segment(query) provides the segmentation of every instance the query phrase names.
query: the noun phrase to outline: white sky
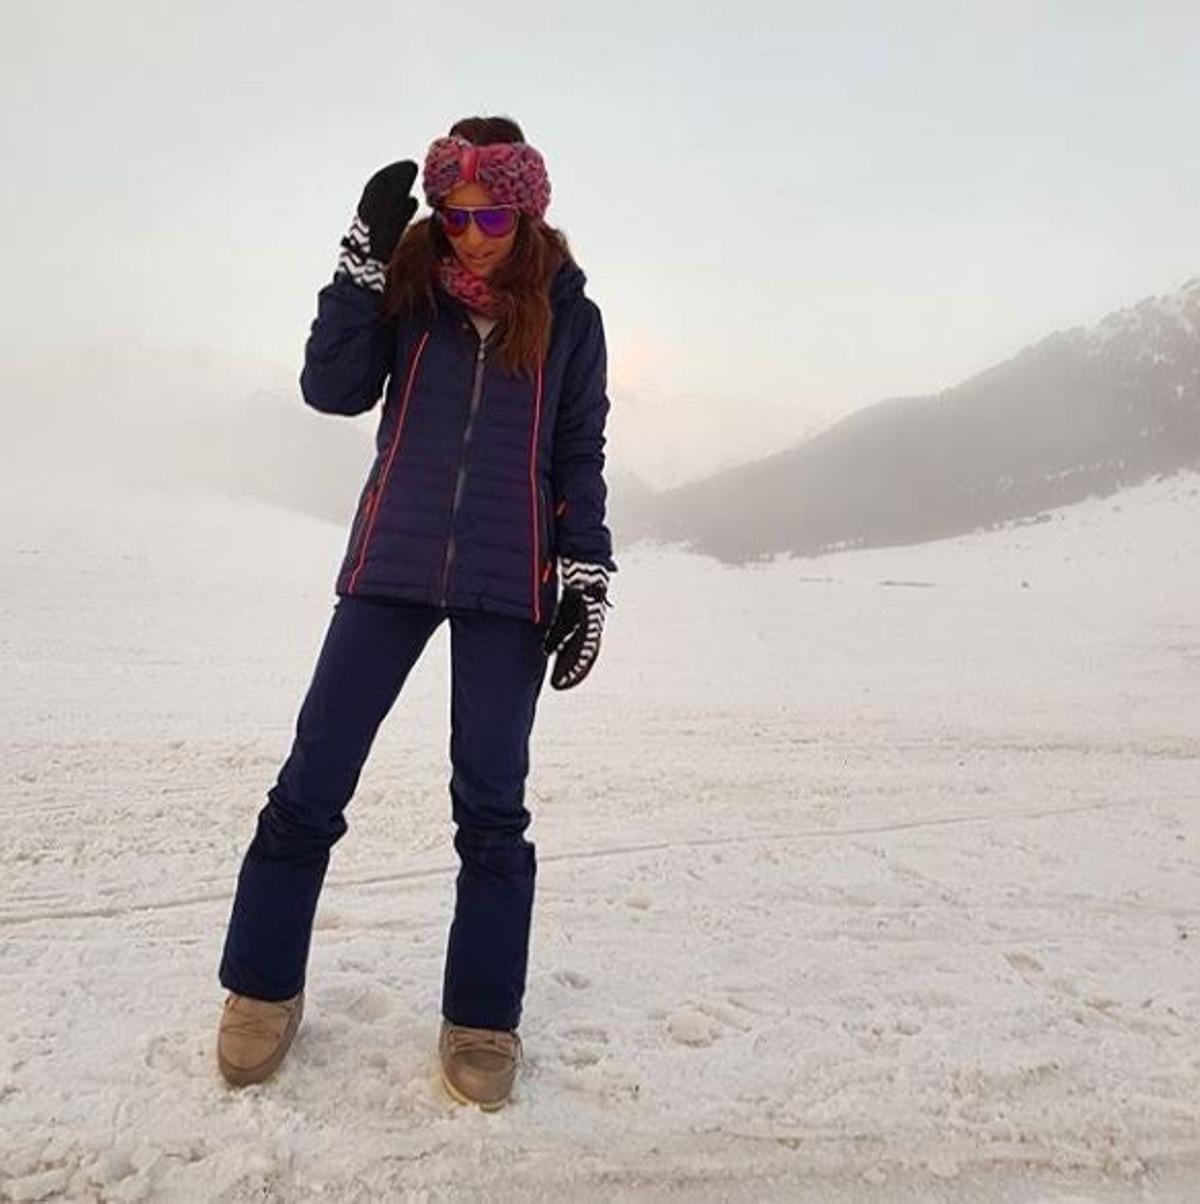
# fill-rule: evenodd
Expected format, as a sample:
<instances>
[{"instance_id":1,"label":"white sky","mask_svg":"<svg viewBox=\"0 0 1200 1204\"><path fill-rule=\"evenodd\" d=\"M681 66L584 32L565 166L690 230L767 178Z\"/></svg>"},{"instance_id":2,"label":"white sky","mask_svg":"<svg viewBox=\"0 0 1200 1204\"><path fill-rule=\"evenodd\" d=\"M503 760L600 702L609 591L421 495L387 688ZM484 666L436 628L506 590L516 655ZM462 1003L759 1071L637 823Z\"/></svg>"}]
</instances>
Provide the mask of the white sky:
<instances>
[{"instance_id":1,"label":"white sky","mask_svg":"<svg viewBox=\"0 0 1200 1204\"><path fill-rule=\"evenodd\" d=\"M0 33L6 186L0 199L0 250L6 268L1 346L6 354L57 354L81 339L209 348L270 362L294 376L316 300L366 177L392 158L415 158L460 115L486 111L514 116L547 158L555 194L548 217L566 230L606 317L614 398L631 466L663 481L776 445L806 428L886 396L943 389L1058 327L1083 323L1200 273L1200 11L1194 3L768 3L506 4L206 3L5 5Z\"/></svg>"}]
</instances>

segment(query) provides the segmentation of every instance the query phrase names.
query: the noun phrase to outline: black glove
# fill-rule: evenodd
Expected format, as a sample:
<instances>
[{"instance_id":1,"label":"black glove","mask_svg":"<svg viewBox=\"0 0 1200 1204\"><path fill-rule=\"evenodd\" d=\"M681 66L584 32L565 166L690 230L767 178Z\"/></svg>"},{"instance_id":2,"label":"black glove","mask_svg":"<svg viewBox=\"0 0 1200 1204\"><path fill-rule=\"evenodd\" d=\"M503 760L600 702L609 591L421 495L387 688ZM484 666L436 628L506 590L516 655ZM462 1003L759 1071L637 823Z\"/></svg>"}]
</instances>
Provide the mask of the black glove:
<instances>
[{"instance_id":1,"label":"black glove","mask_svg":"<svg viewBox=\"0 0 1200 1204\"><path fill-rule=\"evenodd\" d=\"M594 665L598 656L605 617L605 608L613 605L607 598L608 571L604 566L585 563L562 558L562 577L564 589L543 644L543 650L547 656L558 654L549 680L552 687L561 690L573 687L582 681Z\"/></svg>"},{"instance_id":2,"label":"black glove","mask_svg":"<svg viewBox=\"0 0 1200 1204\"><path fill-rule=\"evenodd\" d=\"M413 160L402 160L393 163L375 173L366 184L348 232L341 240L336 272L347 275L353 282L379 292L384 290L387 265L404 230L418 208L418 201L410 195L419 168Z\"/></svg>"}]
</instances>

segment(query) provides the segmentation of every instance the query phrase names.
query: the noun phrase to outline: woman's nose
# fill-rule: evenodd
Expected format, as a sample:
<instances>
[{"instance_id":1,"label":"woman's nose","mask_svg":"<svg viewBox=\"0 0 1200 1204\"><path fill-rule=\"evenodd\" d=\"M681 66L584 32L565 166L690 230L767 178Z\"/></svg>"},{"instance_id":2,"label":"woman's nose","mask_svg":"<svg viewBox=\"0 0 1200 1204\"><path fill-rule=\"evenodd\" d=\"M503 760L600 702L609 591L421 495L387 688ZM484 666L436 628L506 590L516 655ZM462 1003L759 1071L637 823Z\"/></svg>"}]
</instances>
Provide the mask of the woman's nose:
<instances>
[{"instance_id":1,"label":"woman's nose","mask_svg":"<svg viewBox=\"0 0 1200 1204\"><path fill-rule=\"evenodd\" d=\"M472 216L464 237L468 245L473 249L480 247L484 241L484 237L477 224Z\"/></svg>"}]
</instances>

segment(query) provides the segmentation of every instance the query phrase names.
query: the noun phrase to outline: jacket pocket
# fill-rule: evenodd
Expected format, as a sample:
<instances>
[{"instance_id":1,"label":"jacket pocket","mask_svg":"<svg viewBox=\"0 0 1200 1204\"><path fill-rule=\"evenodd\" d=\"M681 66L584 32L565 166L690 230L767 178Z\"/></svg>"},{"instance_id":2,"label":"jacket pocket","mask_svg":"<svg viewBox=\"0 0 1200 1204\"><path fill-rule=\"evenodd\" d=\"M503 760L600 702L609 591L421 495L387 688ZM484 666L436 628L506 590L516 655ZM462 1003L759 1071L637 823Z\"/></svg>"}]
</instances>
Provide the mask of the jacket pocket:
<instances>
[{"instance_id":1,"label":"jacket pocket","mask_svg":"<svg viewBox=\"0 0 1200 1204\"><path fill-rule=\"evenodd\" d=\"M539 481L538 488L539 518L541 539L540 551L543 562L551 558L551 549L552 535L550 515L543 488Z\"/></svg>"},{"instance_id":2,"label":"jacket pocket","mask_svg":"<svg viewBox=\"0 0 1200 1204\"><path fill-rule=\"evenodd\" d=\"M378 483L373 480L363 498L355 519L351 540L351 558L357 557L361 553L367 532L369 528L378 492Z\"/></svg>"}]
</instances>

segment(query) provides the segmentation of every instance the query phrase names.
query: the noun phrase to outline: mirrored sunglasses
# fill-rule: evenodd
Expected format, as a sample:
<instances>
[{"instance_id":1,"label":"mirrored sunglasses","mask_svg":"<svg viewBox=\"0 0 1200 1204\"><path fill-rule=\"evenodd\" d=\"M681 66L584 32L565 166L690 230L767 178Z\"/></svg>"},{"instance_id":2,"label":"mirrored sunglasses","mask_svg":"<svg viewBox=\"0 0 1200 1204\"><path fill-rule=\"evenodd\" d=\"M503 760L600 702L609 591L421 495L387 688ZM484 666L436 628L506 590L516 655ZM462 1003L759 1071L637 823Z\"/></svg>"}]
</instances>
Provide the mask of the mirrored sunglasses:
<instances>
[{"instance_id":1,"label":"mirrored sunglasses","mask_svg":"<svg viewBox=\"0 0 1200 1204\"><path fill-rule=\"evenodd\" d=\"M490 238L499 238L511 233L517 224L519 211L516 206L510 205L472 207L452 206L441 206L435 211L444 229L450 237L462 237L472 220L483 235Z\"/></svg>"}]
</instances>

